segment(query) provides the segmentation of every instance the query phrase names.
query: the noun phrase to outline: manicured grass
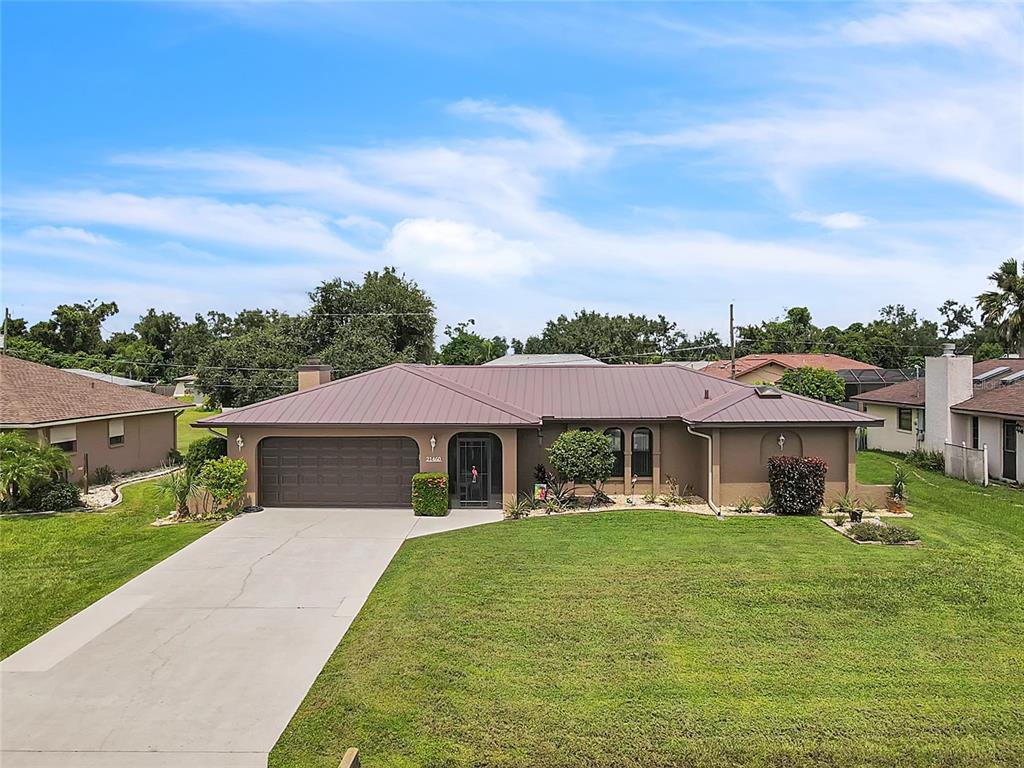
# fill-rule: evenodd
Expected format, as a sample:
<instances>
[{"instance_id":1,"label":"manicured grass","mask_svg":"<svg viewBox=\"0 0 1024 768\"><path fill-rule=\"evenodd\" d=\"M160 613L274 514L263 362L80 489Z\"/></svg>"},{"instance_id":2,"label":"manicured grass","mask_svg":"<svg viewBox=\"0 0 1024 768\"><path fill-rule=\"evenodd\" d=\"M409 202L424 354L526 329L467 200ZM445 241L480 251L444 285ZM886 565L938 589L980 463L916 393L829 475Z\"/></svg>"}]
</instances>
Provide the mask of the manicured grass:
<instances>
[{"instance_id":1,"label":"manicured grass","mask_svg":"<svg viewBox=\"0 0 1024 768\"><path fill-rule=\"evenodd\" d=\"M215 527L216 523L194 523L155 528L148 525L151 521L168 513L173 506L157 492L153 481L124 487L124 501L109 512L17 517L0 520L0 658L6 657L130 579Z\"/></svg>"},{"instance_id":2,"label":"manicured grass","mask_svg":"<svg viewBox=\"0 0 1024 768\"><path fill-rule=\"evenodd\" d=\"M177 450L182 453L186 451L191 442L200 437L206 436L211 433L206 428L196 428L191 425L200 419L216 415L221 410L203 410L190 408L180 413L177 419Z\"/></svg>"},{"instance_id":3,"label":"manicured grass","mask_svg":"<svg viewBox=\"0 0 1024 768\"><path fill-rule=\"evenodd\" d=\"M813 519L713 519L662 511L629 511L502 523L406 541L270 756L272 766L336 766L347 746L358 746L367 766L839 766L1024 765L1024 675L1024 550L1024 493L1000 488L984 490L915 469L910 482L912 524L925 540L919 548L857 546ZM858 463L865 483L891 480L889 457L865 453Z\"/></svg>"}]
</instances>

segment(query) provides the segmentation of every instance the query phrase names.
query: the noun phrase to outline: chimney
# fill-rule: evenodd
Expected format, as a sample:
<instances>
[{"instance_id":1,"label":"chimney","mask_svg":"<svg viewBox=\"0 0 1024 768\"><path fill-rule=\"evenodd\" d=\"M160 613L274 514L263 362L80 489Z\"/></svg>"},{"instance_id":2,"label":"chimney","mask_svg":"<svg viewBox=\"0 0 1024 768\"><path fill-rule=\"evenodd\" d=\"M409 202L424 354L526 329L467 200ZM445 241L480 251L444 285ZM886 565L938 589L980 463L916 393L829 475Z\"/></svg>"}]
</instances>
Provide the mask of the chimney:
<instances>
[{"instance_id":1,"label":"chimney","mask_svg":"<svg viewBox=\"0 0 1024 768\"><path fill-rule=\"evenodd\" d=\"M929 451L943 452L945 442L952 442L952 417L950 407L973 396L973 358L969 356L955 356L954 344L944 344L942 356L925 358L925 429L924 448Z\"/></svg>"},{"instance_id":2,"label":"chimney","mask_svg":"<svg viewBox=\"0 0 1024 768\"><path fill-rule=\"evenodd\" d=\"M322 365L318 359L309 359L307 363L298 367L298 391L303 391L330 382L332 369L330 365Z\"/></svg>"}]
</instances>

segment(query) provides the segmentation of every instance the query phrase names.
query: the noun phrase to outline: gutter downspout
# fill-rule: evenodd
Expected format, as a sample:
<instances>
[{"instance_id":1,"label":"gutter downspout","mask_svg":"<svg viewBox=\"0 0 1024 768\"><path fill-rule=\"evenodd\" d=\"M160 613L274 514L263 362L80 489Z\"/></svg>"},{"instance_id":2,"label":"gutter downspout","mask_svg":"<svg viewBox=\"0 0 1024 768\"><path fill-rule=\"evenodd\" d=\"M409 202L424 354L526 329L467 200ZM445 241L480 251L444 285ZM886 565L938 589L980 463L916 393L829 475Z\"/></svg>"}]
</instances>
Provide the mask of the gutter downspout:
<instances>
[{"instance_id":1,"label":"gutter downspout","mask_svg":"<svg viewBox=\"0 0 1024 768\"><path fill-rule=\"evenodd\" d=\"M708 484L708 496L707 500L708 504L717 515L721 518L721 511L712 499L713 481L713 461L712 440L711 436L706 434L695 431L692 426L688 424L686 428L689 433L707 441L708 474L707 478Z\"/></svg>"}]
</instances>

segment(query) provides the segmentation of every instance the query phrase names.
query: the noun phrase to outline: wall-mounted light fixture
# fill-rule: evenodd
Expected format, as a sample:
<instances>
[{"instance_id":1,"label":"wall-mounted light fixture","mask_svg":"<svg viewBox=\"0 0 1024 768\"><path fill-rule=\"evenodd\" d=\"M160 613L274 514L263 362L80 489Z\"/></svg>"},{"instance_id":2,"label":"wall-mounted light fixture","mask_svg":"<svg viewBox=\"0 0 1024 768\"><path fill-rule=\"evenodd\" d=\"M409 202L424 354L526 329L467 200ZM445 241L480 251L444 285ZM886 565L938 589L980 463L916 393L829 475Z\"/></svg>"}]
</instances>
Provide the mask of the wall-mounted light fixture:
<instances>
[{"instance_id":1,"label":"wall-mounted light fixture","mask_svg":"<svg viewBox=\"0 0 1024 768\"><path fill-rule=\"evenodd\" d=\"M240 452L244 447L245 443L243 438L240 434L236 439L236 444Z\"/></svg>"},{"instance_id":2,"label":"wall-mounted light fixture","mask_svg":"<svg viewBox=\"0 0 1024 768\"><path fill-rule=\"evenodd\" d=\"M435 450L437 442L436 436L432 434L429 441L432 453Z\"/></svg>"},{"instance_id":3,"label":"wall-mounted light fixture","mask_svg":"<svg viewBox=\"0 0 1024 768\"><path fill-rule=\"evenodd\" d=\"M777 441L779 446L780 451L784 451L784 445L786 441L786 438L784 434L780 434Z\"/></svg>"}]
</instances>

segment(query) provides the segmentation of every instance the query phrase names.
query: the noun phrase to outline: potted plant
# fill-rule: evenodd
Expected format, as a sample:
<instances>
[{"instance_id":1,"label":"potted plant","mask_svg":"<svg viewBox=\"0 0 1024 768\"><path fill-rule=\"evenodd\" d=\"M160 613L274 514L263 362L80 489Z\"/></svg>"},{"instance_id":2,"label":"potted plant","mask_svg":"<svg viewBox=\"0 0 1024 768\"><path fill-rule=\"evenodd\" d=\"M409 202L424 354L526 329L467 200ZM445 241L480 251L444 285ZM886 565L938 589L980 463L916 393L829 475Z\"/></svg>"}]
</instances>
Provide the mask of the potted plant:
<instances>
[{"instance_id":1,"label":"potted plant","mask_svg":"<svg viewBox=\"0 0 1024 768\"><path fill-rule=\"evenodd\" d=\"M908 478L907 470L902 465L896 465L894 477L889 489L886 505L889 512L895 514L900 514L905 512L907 499L906 482Z\"/></svg>"}]
</instances>

